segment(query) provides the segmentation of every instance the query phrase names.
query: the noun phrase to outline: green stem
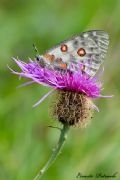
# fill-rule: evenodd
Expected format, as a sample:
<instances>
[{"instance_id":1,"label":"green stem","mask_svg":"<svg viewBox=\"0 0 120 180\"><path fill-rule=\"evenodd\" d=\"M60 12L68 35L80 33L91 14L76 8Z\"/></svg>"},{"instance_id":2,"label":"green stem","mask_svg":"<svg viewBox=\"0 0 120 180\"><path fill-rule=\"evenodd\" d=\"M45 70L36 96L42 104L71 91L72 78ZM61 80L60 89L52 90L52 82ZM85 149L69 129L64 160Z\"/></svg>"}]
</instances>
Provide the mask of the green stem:
<instances>
[{"instance_id":1,"label":"green stem","mask_svg":"<svg viewBox=\"0 0 120 180\"><path fill-rule=\"evenodd\" d=\"M52 164L56 159L59 154L62 147L67 138L67 134L70 126L68 124L64 124L62 130L61 128L61 132L57 146L54 148L51 156L47 162L44 166L38 173L34 179L35 180L39 180L45 173Z\"/></svg>"}]
</instances>

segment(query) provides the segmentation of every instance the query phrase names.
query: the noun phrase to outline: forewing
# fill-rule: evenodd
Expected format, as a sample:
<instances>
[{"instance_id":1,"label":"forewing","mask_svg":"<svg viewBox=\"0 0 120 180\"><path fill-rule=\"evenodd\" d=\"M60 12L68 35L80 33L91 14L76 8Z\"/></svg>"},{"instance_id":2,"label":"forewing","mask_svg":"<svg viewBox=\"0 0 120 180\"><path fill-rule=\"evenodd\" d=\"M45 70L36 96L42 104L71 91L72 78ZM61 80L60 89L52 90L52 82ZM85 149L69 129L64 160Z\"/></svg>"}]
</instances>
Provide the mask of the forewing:
<instances>
[{"instance_id":1,"label":"forewing","mask_svg":"<svg viewBox=\"0 0 120 180\"><path fill-rule=\"evenodd\" d=\"M109 41L109 37L107 33L103 31L99 30L91 30L93 31L89 31L81 33L81 34L70 39L62 42L58 45L47 51L46 54L54 55L55 59L54 60L53 66L56 67L56 66L59 67L61 63L66 64L67 64L67 68L69 68L71 63L77 64L76 65L77 68L78 66L78 64L81 63L84 73L88 74L90 76L94 76L98 70L104 59L107 52ZM65 50L65 46L67 47ZM61 48L64 47L63 49Z\"/></svg>"}]
</instances>

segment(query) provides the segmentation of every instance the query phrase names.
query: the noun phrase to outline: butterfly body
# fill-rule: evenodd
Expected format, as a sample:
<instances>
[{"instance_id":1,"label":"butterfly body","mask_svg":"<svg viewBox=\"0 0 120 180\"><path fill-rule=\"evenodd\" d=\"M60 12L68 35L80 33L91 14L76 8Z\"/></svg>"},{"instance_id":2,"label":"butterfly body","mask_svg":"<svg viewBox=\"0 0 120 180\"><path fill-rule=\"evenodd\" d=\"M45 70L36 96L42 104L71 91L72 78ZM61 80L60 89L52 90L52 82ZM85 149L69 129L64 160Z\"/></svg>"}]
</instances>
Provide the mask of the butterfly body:
<instances>
[{"instance_id":1,"label":"butterfly body","mask_svg":"<svg viewBox=\"0 0 120 180\"><path fill-rule=\"evenodd\" d=\"M74 64L78 69L78 65L81 64L81 70L85 73L90 76L90 77L95 75L103 61L105 56L107 52L109 41L109 37L107 33L103 31L99 30L92 30L94 31L90 31L84 32L67 40L62 42L58 45L47 51L46 52L44 55L40 55L37 57L38 63L52 69L65 70L71 70L71 64Z\"/></svg>"}]
</instances>

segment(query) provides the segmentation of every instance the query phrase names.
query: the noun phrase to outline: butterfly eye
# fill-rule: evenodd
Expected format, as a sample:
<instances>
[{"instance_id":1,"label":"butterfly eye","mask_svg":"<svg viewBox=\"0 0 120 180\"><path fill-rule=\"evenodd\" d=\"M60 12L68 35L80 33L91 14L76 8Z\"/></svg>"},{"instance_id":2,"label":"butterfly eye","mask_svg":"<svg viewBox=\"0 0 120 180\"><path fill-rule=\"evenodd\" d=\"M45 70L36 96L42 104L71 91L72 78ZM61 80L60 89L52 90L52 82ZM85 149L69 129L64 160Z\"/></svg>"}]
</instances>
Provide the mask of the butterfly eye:
<instances>
[{"instance_id":1,"label":"butterfly eye","mask_svg":"<svg viewBox=\"0 0 120 180\"><path fill-rule=\"evenodd\" d=\"M39 63L40 59L37 55L36 59Z\"/></svg>"},{"instance_id":2,"label":"butterfly eye","mask_svg":"<svg viewBox=\"0 0 120 180\"><path fill-rule=\"evenodd\" d=\"M41 62L43 59L44 58L40 55L38 55L37 57L36 55L36 60L37 62Z\"/></svg>"},{"instance_id":3,"label":"butterfly eye","mask_svg":"<svg viewBox=\"0 0 120 180\"><path fill-rule=\"evenodd\" d=\"M77 52L78 55L82 57L85 56L86 52L85 49L81 48L79 48Z\"/></svg>"},{"instance_id":4,"label":"butterfly eye","mask_svg":"<svg viewBox=\"0 0 120 180\"><path fill-rule=\"evenodd\" d=\"M68 48L66 44L62 44L64 45L61 45L61 51L63 52L67 52Z\"/></svg>"}]
</instances>

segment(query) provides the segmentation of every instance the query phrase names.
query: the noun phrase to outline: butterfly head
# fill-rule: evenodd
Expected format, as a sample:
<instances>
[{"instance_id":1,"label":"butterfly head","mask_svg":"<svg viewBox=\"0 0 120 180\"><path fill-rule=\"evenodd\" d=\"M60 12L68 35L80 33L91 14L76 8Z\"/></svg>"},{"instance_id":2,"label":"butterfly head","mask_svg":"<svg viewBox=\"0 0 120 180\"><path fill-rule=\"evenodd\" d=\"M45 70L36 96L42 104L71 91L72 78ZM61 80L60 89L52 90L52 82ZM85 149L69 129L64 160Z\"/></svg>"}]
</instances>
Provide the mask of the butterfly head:
<instances>
[{"instance_id":1,"label":"butterfly head","mask_svg":"<svg viewBox=\"0 0 120 180\"><path fill-rule=\"evenodd\" d=\"M43 56L41 55L37 55L39 56L36 56L35 60L38 62L41 62L43 60Z\"/></svg>"},{"instance_id":2,"label":"butterfly head","mask_svg":"<svg viewBox=\"0 0 120 180\"><path fill-rule=\"evenodd\" d=\"M44 59L43 55L38 55L38 57L37 55L35 59L36 61L36 62L42 66L45 66Z\"/></svg>"}]
</instances>

